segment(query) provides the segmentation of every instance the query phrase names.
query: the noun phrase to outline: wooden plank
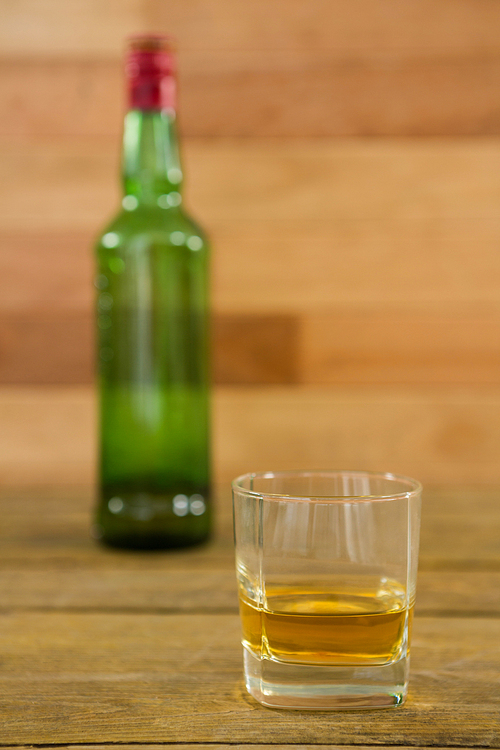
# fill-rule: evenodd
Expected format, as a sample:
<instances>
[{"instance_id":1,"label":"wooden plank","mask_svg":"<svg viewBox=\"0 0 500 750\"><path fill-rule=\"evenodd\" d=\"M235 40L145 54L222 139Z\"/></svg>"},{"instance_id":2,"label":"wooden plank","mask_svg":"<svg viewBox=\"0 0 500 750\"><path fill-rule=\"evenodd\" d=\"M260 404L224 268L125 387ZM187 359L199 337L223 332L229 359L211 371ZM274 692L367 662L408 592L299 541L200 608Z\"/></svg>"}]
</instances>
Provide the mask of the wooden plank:
<instances>
[{"instance_id":1,"label":"wooden plank","mask_svg":"<svg viewBox=\"0 0 500 750\"><path fill-rule=\"evenodd\" d=\"M297 1L266 4L261 0L252 0L243 9L233 0L213 4L208 0L166 5L155 0L99 3L23 0L15 4L2 0L0 42L9 69L0 79L0 92L6 105L2 126L3 132L81 133L116 134L119 127L119 100L122 90L117 64L126 35L146 27L165 30L179 37L182 99L185 132L194 135L470 134L499 133L500 123L495 103L500 75L499 43L492 30L498 25L499 11L492 0L442 1L438 9L430 2L407 1L403 8L394 0L360 0L356 2L315 0L306 7Z\"/></svg>"},{"instance_id":2,"label":"wooden plank","mask_svg":"<svg viewBox=\"0 0 500 750\"><path fill-rule=\"evenodd\" d=\"M87 0L18 0L13 4L7 0L2 0L0 7L1 18L0 45L4 53L45 55L64 54L76 57L86 54L116 55L120 50L124 35L148 28L165 31L177 36L182 50L202 50L228 49L236 51L339 49L349 51L389 49L394 51L415 50L426 56L453 52L459 55L490 51L498 48L496 29L500 20L498 5L494 0L442 0L438 5L430 0L407 0L403 5L396 0L312 0L306 6L298 0L284 0L267 3L263 0L250 0L243 6L234 0L219 0L215 6L210 0L185 0L183 4L153 0L109 0L104 4Z\"/></svg>"},{"instance_id":3,"label":"wooden plank","mask_svg":"<svg viewBox=\"0 0 500 750\"><path fill-rule=\"evenodd\" d=\"M186 161L189 172L190 202L199 209L201 216L210 216L213 221L272 221L277 225L291 220L316 221L345 219L405 219L500 218L500 153L496 138L466 139L326 139L264 139L199 141L194 139L187 144ZM214 180L215 169L220 176Z\"/></svg>"},{"instance_id":4,"label":"wooden plank","mask_svg":"<svg viewBox=\"0 0 500 750\"><path fill-rule=\"evenodd\" d=\"M243 70L236 70L232 59L217 72L206 71L181 76L182 93L181 106L186 134L196 136L360 136L386 135L414 136L499 134L500 120L495 103L500 77L500 57L461 60L408 58L383 55L364 58L334 54L307 56L282 54L278 59L269 59L265 68L259 52Z\"/></svg>"},{"instance_id":5,"label":"wooden plank","mask_svg":"<svg viewBox=\"0 0 500 750\"><path fill-rule=\"evenodd\" d=\"M0 466L0 482L10 484L53 483L90 483L93 477L95 461L95 407L91 389L87 387L58 388L42 387L38 390L18 388L3 390L0 406L0 421L3 427L0 437L2 458Z\"/></svg>"},{"instance_id":6,"label":"wooden plank","mask_svg":"<svg viewBox=\"0 0 500 750\"><path fill-rule=\"evenodd\" d=\"M207 744L199 743L191 744L175 743L178 750L231 750L234 746L230 744L214 743ZM245 744L245 748L249 750L295 750L297 745L275 744L268 744L261 743L257 744ZM151 743L143 744L139 743L131 745L120 743L120 750L164 750L165 744L157 744ZM376 745L381 750L402 750L407 746L399 745ZM326 744L321 745L326 750L343 750L344 746L340 745ZM105 746L101 745L78 745L86 750L93 748L96 750L103 750ZM301 744L301 750L316 750L317 745L311 744ZM359 750L368 750L374 746L368 745L358 745ZM69 750L73 750L75 745L62 745L57 746ZM22 750L30 750L31 746L15 746ZM423 746L415 747L415 750L424 750ZM0 745L0 748L7 748L12 746Z\"/></svg>"},{"instance_id":7,"label":"wooden plank","mask_svg":"<svg viewBox=\"0 0 500 750\"><path fill-rule=\"evenodd\" d=\"M88 313L93 302L93 289L92 282L94 273L92 253L91 249L93 240L92 232L54 232L33 232L9 233L0 235L0 310L11 314L32 311L35 315L42 311L55 310L65 314L83 310Z\"/></svg>"},{"instance_id":8,"label":"wooden plank","mask_svg":"<svg viewBox=\"0 0 500 750\"><path fill-rule=\"evenodd\" d=\"M14 4L6 0L1 0L0 9L2 20L0 36L0 46L3 53L41 55L51 56L60 53L77 56L91 52L116 56L122 49L124 37L143 28L143 0L107 0L106 4L93 0L17 0Z\"/></svg>"},{"instance_id":9,"label":"wooden plank","mask_svg":"<svg viewBox=\"0 0 500 750\"><path fill-rule=\"evenodd\" d=\"M234 746L230 744L212 743L208 744L196 743L196 747L192 744L175 743L178 750L231 750ZM295 750L296 745L276 744L260 744L245 744L245 748L249 750L285 750ZM121 750L164 750L166 743L160 744L149 743L145 744L138 743L132 745L124 744L120 744ZM376 745L381 750L387 750L394 748L394 750L402 750L407 746L399 745ZM343 750L343 745L322 744L325 750ZM103 750L104 745L78 745L86 750L93 748L96 750ZM301 750L316 750L317 745L311 744L301 744ZM358 750L367 750L374 746L364 745L360 745ZM74 745L63 745L58 746L69 750L73 750ZM22 750L28 750L33 746L15 746ZM415 750L424 750L424 747L415 747ZM6 748L11 746L0 745L0 748Z\"/></svg>"},{"instance_id":10,"label":"wooden plank","mask_svg":"<svg viewBox=\"0 0 500 750\"><path fill-rule=\"evenodd\" d=\"M31 310L0 316L0 383L21 384L84 384L93 382L95 369L94 358L94 318L89 309L81 312L63 310ZM276 315L246 316L216 315L213 319L212 331L213 343L213 375L215 383L232 384L290 384L298 381L298 320L293 316Z\"/></svg>"},{"instance_id":11,"label":"wooden plank","mask_svg":"<svg viewBox=\"0 0 500 750\"><path fill-rule=\"evenodd\" d=\"M11 383L32 383L47 384L88 383L92 381L94 374L93 348L94 331L90 315L70 312L63 315L59 312L38 314L34 311L5 318L0 316L0 382Z\"/></svg>"},{"instance_id":12,"label":"wooden plank","mask_svg":"<svg viewBox=\"0 0 500 750\"><path fill-rule=\"evenodd\" d=\"M415 476L428 483L494 483L498 481L498 449L500 417L497 413L500 406L495 388L483 386L479 389L447 386L410 388L383 386L331 387L220 389L215 402L214 445L219 479L230 478L247 471L306 468L361 468L392 471Z\"/></svg>"},{"instance_id":13,"label":"wooden plank","mask_svg":"<svg viewBox=\"0 0 500 750\"><path fill-rule=\"evenodd\" d=\"M24 567L14 569L12 560L0 561L0 611L76 611L173 613L238 612L236 580L233 550L227 547L227 556L223 560L220 549L216 560L209 550L205 550L206 568L198 558L198 569L192 564L182 571L169 564L170 556L164 556L162 569L138 569L121 569L119 556L105 556L99 548L94 547L94 561L90 556L84 569L54 569L50 558L45 562L31 560L33 566L43 564L43 570ZM422 570L418 577L416 613L437 616L500 616L500 571L432 571ZM100 566L96 558L105 558ZM215 563L219 569L210 570ZM158 568L161 563L153 563Z\"/></svg>"},{"instance_id":14,"label":"wooden plank","mask_svg":"<svg viewBox=\"0 0 500 750\"><path fill-rule=\"evenodd\" d=\"M213 303L217 311L228 313L277 312L309 315L341 306L383 305L390 306L440 305L444 311L449 304L463 305L465 309L484 309L499 302L500 254L500 220L493 218L395 218L388 215L377 220L337 217L331 220L325 216L315 222L291 217L287 222L275 220L244 222L211 222L214 252L213 269Z\"/></svg>"},{"instance_id":15,"label":"wooden plank","mask_svg":"<svg viewBox=\"0 0 500 750\"><path fill-rule=\"evenodd\" d=\"M439 311L428 305L424 308L364 306L357 310L340 308L325 314L301 318L301 381L306 383L495 383L500 381L500 357L497 343L500 339L500 309L478 312L450 307Z\"/></svg>"},{"instance_id":16,"label":"wooden plank","mask_svg":"<svg viewBox=\"0 0 500 750\"><path fill-rule=\"evenodd\" d=\"M215 383L224 385L317 384L483 384L498 385L500 381L500 362L497 343L500 339L500 309L466 310L451 305L441 310L428 305L423 309L406 307L337 307L334 313L300 316L294 315L216 314L212 318L213 378ZM90 310L78 311L56 310L30 310L0 315L0 384L86 384L92 382L94 375L94 320Z\"/></svg>"},{"instance_id":17,"label":"wooden plank","mask_svg":"<svg viewBox=\"0 0 500 750\"><path fill-rule=\"evenodd\" d=\"M0 191L1 197L7 201L0 215L0 224L2 231L8 233L21 229L36 232L43 230L96 232L118 207L118 162L119 152L115 139L55 139L27 141L21 138L14 141L3 141L0 150L4 159L6 180L12 180L10 187L4 183Z\"/></svg>"},{"instance_id":18,"label":"wooden plank","mask_svg":"<svg viewBox=\"0 0 500 750\"><path fill-rule=\"evenodd\" d=\"M497 747L500 742L497 685L500 656L500 620L416 618L413 636L410 698L405 709L388 712L293 712L268 711L247 697L242 682L240 627L237 615L193 615L29 614L2 616L3 654L0 742L9 743L209 742L256 743L270 739L278 743L327 743L333 740L341 744L383 744L390 737L395 744L430 745L444 741L455 746L475 745Z\"/></svg>"},{"instance_id":19,"label":"wooden plank","mask_svg":"<svg viewBox=\"0 0 500 750\"><path fill-rule=\"evenodd\" d=\"M230 482L216 486L214 493L215 515L214 537L208 546L150 556L109 549L97 544L90 536L95 501L93 488L63 486L2 488L0 496L2 523L0 530L0 567L5 571L53 571L58 575L63 571L87 570L152 572L206 570L211 571L233 571L234 559ZM420 590L419 605L425 610L496 611L498 604L498 590L485 594L489 580L493 581L500 570L500 491L498 487L487 488L455 487L424 489L419 566L424 588ZM30 578L26 576L23 586L30 586ZM196 575L192 582L197 591L198 587Z\"/></svg>"},{"instance_id":20,"label":"wooden plank","mask_svg":"<svg viewBox=\"0 0 500 750\"><path fill-rule=\"evenodd\" d=\"M249 750L272 750L293 750L298 746L294 745L275 744L269 745L259 743L258 745L252 744L245 744L245 748ZM120 749L127 750L163 750L165 744L157 745L148 742L146 745L140 743L129 745L120 743ZM196 750L230 750L235 745L216 743L204 744L198 741L196 744ZM186 744L175 742L176 750L194 750L193 744ZM382 750L389 750L389 748L394 748L394 750L402 750L406 745L376 745ZM343 750L344 745L339 745L323 744L324 750ZM86 750L93 748L96 750L103 750L104 745L78 745ZM316 750L317 745L309 745L301 744L301 750ZM30 745L15 745L21 750L27 750L33 746ZM360 750L368 750L373 745L358 745ZM58 747L65 748L72 750L75 745L58 745ZM414 748L416 750L425 750L422 746ZM11 747L11 745L0 745L1 748Z\"/></svg>"},{"instance_id":21,"label":"wooden plank","mask_svg":"<svg viewBox=\"0 0 500 750\"><path fill-rule=\"evenodd\" d=\"M292 314L309 315L341 306L356 308L364 305L413 307L419 304L446 311L450 305L465 310L493 309L500 301L500 253L500 218L438 219L393 219L389 216L384 219L366 220L323 219L316 222L292 218L288 221L209 222L213 248L212 284L214 310L219 314ZM32 232L24 230L0 234L0 310L89 310L92 304L93 240L98 231L97 225L83 232L41 230Z\"/></svg>"},{"instance_id":22,"label":"wooden plank","mask_svg":"<svg viewBox=\"0 0 500 750\"><path fill-rule=\"evenodd\" d=\"M425 483L444 484L500 484L498 457L500 449L500 394L496 387L429 387L361 386L347 387L221 387L214 390L213 399L214 470L217 481L226 483L243 472L272 469L357 468L391 471L415 476ZM0 391L0 484L91 484L95 469L95 404L92 389L84 386L48 387L4 387Z\"/></svg>"},{"instance_id":23,"label":"wooden plank","mask_svg":"<svg viewBox=\"0 0 500 750\"><path fill-rule=\"evenodd\" d=\"M473 135L500 133L500 120L495 102L500 78L500 48L495 53L464 58L437 56L431 59L410 53L387 53L357 54L334 51L242 53L218 50L181 56L179 109L182 133L189 136ZM0 59L0 92L5 110L0 127L0 135L104 135L119 136L124 108L124 84L119 61L58 59L42 60Z\"/></svg>"},{"instance_id":24,"label":"wooden plank","mask_svg":"<svg viewBox=\"0 0 500 750\"><path fill-rule=\"evenodd\" d=\"M122 67L119 60L86 60L59 59L41 60L32 56L27 49L27 57L17 58L0 58L0 95L5 103L4 115L0 129L1 135L9 134L14 136L63 135L69 136L110 135L119 140L122 126L125 95Z\"/></svg>"},{"instance_id":25,"label":"wooden plank","mask_svg":"<svg viewBox=\"0 0 500 750\"><path fill-rule=\"evenodd\" d=\"M336 312L302 317L278 314L264 315L214 315L212 320L213 378L215 383L224 385L317 384L500 384L500 362L497 343L500 339L500 309L477 312L450 307L438 311L429 305L424 309L375 307L367 308L337 307ZM84 384L92 382L94 375L94 321L90 310L79 312L63 310L31 310L0 316L0 384Z\"/></svg>"},{"instance_id":26,"label":"wooden plank","mask_svg":"<svg viewBox=\"0 0 500 750\"><path fill-rule=\"evenodd\" d=\"M219 0L216 8L207 0L188 0L183 6L151 0L144 5L145 16L154 26L169 30L185 42L186 49L209 50L216 48L249 51L275 50L279 53L286 51L339 49L348 51L357 50L419 50L424 55L432 56L443 51L461 53L498 49L498 38L493 29L500 21L500 11L492 0L441 0L438 6L430 0L408 0L402 5L396 0L313 0L305 6L300 0L278 0L270 4L262 0L251 0L242 7L234 0Z\"/></svg>"},{"instance_id":27,"label":"wooden plank","mask_svg":"<svg viewBox=\"0 0 500 750\"><path fill-rule=\"evenodd\" d=\"M187 182L187 202L206 227L227 222L251 225L254 221L273 222L276 228L291 221L384 220L498 220L500 216L500 152L496 138L463 139L314 139L186 140L185 147ZM118 194L118 149L114 138L45 138L0 143L0 151L5 177L1 188L0 228L2 232L31 231L96 231L116 209Z\"/></svg>"},{"instance_id":28,"label":"wooden plank","mask_svg":"<svg viewBox=\"0 0 500 750\"><path fill-rule=\"evenodd\" d=\"M252 383L275 384L290 384L298 381L299 344L299 326L297 316L271 315L252 316L244 315L216 315L213 320L213 377L216 384L247 384Z\"/></svg>"}]
</instances>

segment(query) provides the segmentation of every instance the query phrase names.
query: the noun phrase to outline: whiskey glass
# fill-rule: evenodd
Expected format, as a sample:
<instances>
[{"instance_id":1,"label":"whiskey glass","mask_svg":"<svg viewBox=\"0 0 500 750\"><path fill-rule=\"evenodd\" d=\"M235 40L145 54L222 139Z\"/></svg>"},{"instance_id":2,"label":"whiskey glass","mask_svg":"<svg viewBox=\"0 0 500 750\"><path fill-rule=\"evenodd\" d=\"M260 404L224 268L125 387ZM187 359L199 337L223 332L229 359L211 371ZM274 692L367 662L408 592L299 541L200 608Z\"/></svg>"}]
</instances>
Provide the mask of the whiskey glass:
<instances>
[{"instance_id":1,"label":"whiskey glass","mask_svg":"<svg viewBox=\"0 0 500 750\"><path fill-rule=\"evenodd\" d=\"M405 702L408 686L410 641L416 582L420 517L421 485L416 480L392 474L356 471L295 471L252 473L241 476L232 482L237 577L239 594L245 681L249 693L264 706L295 709L353 709L397 706Z\"/></svg>"}]
</instances>

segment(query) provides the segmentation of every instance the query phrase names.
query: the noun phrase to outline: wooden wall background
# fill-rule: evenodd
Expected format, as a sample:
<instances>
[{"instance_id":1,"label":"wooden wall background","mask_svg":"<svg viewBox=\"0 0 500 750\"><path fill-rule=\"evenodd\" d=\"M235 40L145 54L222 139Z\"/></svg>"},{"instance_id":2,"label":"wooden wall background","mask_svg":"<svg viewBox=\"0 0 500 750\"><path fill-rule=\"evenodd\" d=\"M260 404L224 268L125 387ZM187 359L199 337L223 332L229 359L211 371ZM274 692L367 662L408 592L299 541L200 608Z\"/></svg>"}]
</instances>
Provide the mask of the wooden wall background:
<instances>
[{"instance_id":1,"label":"wooden wall background","mask_svg":"<svg viewBox=\"0 0 500 750\"><path fill-rule=\"evenodd\" d=\"M124 36L144 30L166 31L178 37L182 127L189 205L212 235L214 330L214 458L218 480L251 469L306 467L362 467L412 473L427 482L500 482L500 3L496 0L56 0L0 0L0 482L89 482L93 476L96 414L92 386L92 239L118 202L117 173L123 105L121 59Z\"/></svg>"}]
</instances>

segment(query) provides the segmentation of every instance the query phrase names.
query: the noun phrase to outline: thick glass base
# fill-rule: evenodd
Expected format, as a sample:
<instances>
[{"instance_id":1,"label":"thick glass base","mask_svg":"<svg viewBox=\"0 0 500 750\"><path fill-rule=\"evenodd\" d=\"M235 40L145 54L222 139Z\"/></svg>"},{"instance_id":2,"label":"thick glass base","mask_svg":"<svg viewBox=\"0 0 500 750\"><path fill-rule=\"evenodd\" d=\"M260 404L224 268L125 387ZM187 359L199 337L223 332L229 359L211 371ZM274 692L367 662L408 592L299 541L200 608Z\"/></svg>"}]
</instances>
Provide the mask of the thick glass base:
<instances>
[{"instance_id":1,"label":"thick glass base","mask_svg":"<svg viewBox=\"0 0 500 750\"><path fill-rule=\"evenodd\" d=\"M378 666L336 666L291 664L258 657L244 646L244 668L247 691L258 701L265 706L277 708L321 710L336 709L365 709L394 707L402 704L406 698L408 678L409 657L401 658L395 662Z\"/></svg>"},{"instance_id":2,"label":"thick glass base","mask_svg":"<svg viewBox=\"0 0 500 750\"><path fill-rule=\"evenodd\" d=\"M211 527L211 517L208 488L203 488L201 495L200 489L167 493L149 492L136 492L117 487L102 490L93 532L94 537L106 545L125 549L148 550L157 550L184 547L200 544L208 539Z\"/></svg>"}]
</instances>

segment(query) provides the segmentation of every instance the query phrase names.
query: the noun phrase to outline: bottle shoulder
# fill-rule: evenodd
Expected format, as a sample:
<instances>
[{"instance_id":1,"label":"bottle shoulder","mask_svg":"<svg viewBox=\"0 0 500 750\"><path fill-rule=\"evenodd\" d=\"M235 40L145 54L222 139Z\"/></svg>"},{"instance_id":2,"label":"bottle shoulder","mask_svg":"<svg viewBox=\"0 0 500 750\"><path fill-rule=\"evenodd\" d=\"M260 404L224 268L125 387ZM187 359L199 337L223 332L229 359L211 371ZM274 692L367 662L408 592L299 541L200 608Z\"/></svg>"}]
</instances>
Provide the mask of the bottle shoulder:
<instances>
[{"instance_id":1,"label":"bottle shoulder","mask_svg":"<svg viewBox=\"0 0 500 750\"><path fill-rule=\"evenodd\" d=\"M180 246L185 244L208 247L209 240L205 231L184 209L179 207L166 209L153 206L138 206L135 210L131 211L123 209L106 225L97 238L96 245L98 250L113 250L119 247L124 247L139 241L143 244L148 240L152 243L176 246Z\"/></svg>"}]
</instances>

